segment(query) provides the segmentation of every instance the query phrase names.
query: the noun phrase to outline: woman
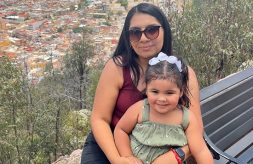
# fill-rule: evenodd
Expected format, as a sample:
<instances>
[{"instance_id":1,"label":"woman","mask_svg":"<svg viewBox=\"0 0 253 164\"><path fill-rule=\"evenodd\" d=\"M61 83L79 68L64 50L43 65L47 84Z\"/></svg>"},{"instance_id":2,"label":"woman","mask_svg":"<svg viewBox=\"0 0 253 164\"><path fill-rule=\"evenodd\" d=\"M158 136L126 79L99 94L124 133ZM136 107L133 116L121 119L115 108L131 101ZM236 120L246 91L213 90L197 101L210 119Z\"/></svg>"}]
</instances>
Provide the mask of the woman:
<instances>
[{"instance_id":1,"label":"woman","mask_svg":"<svg viewBox=\"0 0 253 164\"><path fill-rule=\"evenodd\" d=\"M126 157L121 157L115 145L113 134L114 128L121 117L130 106L136 102L146 97L143 91L145 90L144 73L148 66L148 62L152 57L156 56L160 51L170 55L172 54L172 42L170 26L165 16L159 8L151 4L145 3L141 3L134 7L128 12L119 41L118 45L112 57L106 64L102 72L96 91L91 118L91 125L92 133L89 134L86 140L83 151L81 162L82 164L86 163L90 164L95 163L103 164L110 163L116 164L125 163L131 163L131 160ZM189 108L196 116L201 130L203 127L200 110L199 97L199 88L196 76L193 70L189 66L189 87L191 95L190 98L191 104ZM155 160L154 163L161 163L165 161L171 163L177 163L175 155L172 151L169 151L163 155L162 155ZM187 158L190 153L187 145L182 148Z\"/></svg>"}]
</instances>

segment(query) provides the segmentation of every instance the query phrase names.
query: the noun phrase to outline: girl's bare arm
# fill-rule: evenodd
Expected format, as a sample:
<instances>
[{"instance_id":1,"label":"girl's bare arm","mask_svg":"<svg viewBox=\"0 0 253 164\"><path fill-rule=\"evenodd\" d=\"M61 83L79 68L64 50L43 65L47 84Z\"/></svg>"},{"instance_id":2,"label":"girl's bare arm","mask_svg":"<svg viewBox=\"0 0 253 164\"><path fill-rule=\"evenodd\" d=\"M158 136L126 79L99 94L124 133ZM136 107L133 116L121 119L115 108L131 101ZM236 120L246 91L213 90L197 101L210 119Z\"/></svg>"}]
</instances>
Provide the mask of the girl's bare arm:
<instances>
[{"instance_id":1,"label":"girl's bare arm","mask_svg":"<svg viewBox=\"0 0 253 164\"><path fill-rule=\"evenodd\" d=\"M121 156L124 156L129 157L133 156L132 150L131 150L129 134L131 133L135 126L138 122L140 112L143 106L143 100L141 100L131 106L122 117L119 121L115 128L114 133L114 137L116 146Z\"/></svg>"}]
</instances>

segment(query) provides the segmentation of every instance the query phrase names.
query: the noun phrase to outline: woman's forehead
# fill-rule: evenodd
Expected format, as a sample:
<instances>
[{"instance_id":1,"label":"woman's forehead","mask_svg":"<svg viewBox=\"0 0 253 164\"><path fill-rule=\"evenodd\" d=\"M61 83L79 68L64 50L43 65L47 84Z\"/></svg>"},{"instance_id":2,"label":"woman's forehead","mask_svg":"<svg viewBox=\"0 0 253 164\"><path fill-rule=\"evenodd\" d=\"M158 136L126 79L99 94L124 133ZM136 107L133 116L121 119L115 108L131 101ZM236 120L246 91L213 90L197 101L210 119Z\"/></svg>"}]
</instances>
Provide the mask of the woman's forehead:
<instances>
[{"instance_id":1,"label":"woman's forehead","mask_svg":"<svg viewBox=\"0 0 253 164\"><path fill-rule=\"evenodd\" d=\"M128 27L136 27L141 28L151 25L160 25L159 21L154 17L148 14L144 13L136 13L136 15L135 13L130 21L130 26Z\"/></svg>"}]
</instances>

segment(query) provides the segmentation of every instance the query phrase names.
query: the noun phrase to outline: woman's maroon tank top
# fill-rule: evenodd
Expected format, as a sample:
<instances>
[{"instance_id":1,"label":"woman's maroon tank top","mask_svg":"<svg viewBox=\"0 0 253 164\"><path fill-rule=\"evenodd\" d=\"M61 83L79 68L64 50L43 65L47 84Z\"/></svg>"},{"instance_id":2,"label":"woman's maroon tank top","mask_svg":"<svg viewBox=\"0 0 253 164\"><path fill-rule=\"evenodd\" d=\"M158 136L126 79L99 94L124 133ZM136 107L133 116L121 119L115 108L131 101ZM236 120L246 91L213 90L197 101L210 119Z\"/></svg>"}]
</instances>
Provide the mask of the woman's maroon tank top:
<instances>
[{"instance_id":1,"label":"woman's maroon tank top","mask_svg":"<svg viewBox=\"0 0 253 164\"><path fill-rule=\"evenodd\" d=\"M122 88L120 89L116 103L112 117L112 121L111 124L112 128L114 128L119 120L130 106L134 104L136 102L146 97L144 94L137 89L132 80L129 68L123 68L123 78L124 80Z\"/></svg>"}]
</instances>

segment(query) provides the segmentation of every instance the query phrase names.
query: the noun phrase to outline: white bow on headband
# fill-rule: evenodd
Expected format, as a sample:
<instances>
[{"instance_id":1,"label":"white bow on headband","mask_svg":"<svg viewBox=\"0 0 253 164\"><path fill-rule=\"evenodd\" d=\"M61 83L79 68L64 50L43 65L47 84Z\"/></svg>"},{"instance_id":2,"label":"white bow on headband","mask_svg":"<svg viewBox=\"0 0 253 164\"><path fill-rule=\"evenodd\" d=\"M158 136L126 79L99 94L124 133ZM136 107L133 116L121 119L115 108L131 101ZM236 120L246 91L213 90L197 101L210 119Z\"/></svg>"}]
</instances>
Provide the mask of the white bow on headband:
<instances>
[{"instance_id":1,"label":"white bow on headband","mask_svg":"<svg viewBox=\"0 0 253 164\"><path fill-rule=\"evenodd\" d=\"M166 61L172 64L176 64L177 68L178 68L179 72L182 72L182 65L180 60L178 60L178 58L174 56L167 56L165 53L161 52L160 52L157 57L153 57L153 58L149 60L149 65L154 65L160 62L161 61Z\"/></svg>"}]
</instances>

